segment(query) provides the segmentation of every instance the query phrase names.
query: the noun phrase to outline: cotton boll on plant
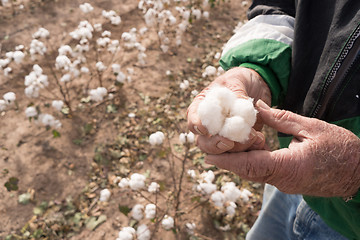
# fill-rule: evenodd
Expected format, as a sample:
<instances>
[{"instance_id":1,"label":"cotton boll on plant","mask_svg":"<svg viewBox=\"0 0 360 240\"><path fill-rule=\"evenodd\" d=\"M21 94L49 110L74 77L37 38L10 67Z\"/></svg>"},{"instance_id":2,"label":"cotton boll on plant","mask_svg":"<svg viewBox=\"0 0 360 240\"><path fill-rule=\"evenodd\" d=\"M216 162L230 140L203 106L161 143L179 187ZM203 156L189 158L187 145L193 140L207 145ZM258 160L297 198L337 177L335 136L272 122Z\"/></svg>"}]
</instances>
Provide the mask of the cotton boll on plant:
<instances>
[{"instance_id":1,"label":"cotton boll on plant","mask_svg":"<svg viewBox=\"0 0 360 240\"><path fill-rule=\"evenodd\" d=\"M123 227L121 231L118 234L118 238L115 239L118 240L131 240L135 239L136 235L136 232L134 228L130 227Z\"/></svg>"},{"instance_id":2,"label":"cotton boll on plant","mask_svg":"<svg viewBox=\"0 0 360 240\"><path fill-rule=\"evenodd\" d=\"M154 219L156 215L156 205L154 204L150 204L152 203L148 204L145 207L145 218L148 219Z\"/></svg>"},{"instance_id":3,"label":"cotton boll on plant","mask_svg":"<svg viewBox=\"0 0 360 240\"><path fill-rule=\"evenodd\" d=\"M151 236L151 233L149 229L146 224L143 224L139 225L136 231L137 239L138 240L150 240Z\"/></svg>"},{"instance_id":4,"label":"cotton boll on plant","mask_svg":"<svg viewBox=\"0 0 360 240\"><path fill-rule=\"evenodd\" d=\"M14 92L8 92L3 95L3 99L4 99L7 105L11 105L15 102L16 98L16 96Z\"/></svg>"},{"instance_id":5,"label":"cotton boll on plant","mask_svg":"<svg viewBox=\"0 0 360 240\"><path fill-rule=\"evenodd\" d=\"M111 193L108 189L104 189L100 191L100 196L99 201L103 202L107 202L109 199L111 195Z\"/></svg>"},{"instance_id":6,"label":"cotton boll on plant","mask_svg":"<svg viewBox=\"0 0 360 240\"><path fill-rule=\"evenodd\" d=\"M146 179L144 175L136 173L135 173L131 175L129 182L129 186L131 189L136 191L139 190L143 189L145 186L145 181Z\"/></svg>"},{"instance_id":7,"label":"cotton boll on plant","mask_svg":"<svg viewBox=\"0 0 360 240\"><path fill-rule=\"evenodd\" d=\"M65 103L61 100L53 100L52 103L52 107L59 111L61 111L64 104Z\"/></svg>"},{"instance_id":8,"label":"cotton boll on plant","mask_svg":"<svg viewBox=\"0 0 360 240\"><path fill-rule=\"evenodd\" d=\"M144 206L140 204L136 204L132 209L131 214L132 218L133 218L138 221L140 221L144 217L143 213L144 209Z\"/></svg>"},{"instance_id":9,"label":"cotton boll on plant","mask_svg":"<svg viewBox=\"0 0 360 240\"><path fill-rule=\"evenodd\" d=\"M213 86L206 94L205 98L200 102L197 112L203 125L206 127L211 135L219 134L219 135L234 141L242 143L248 140L252 128L256 121L256 116L257 112L253 104L253 99L238 99L235 94L230 89L219 86Z\"/></svg>"},{"instance_id":10,"label":"cotton boll on plant","mask_svg":"<svg viewBox=\"0 0 360 240\"><path fill-rule=\"evenodd\" d=\"M153 182L149 185L148 190L148 192L151 193L156 193L158 190L159 192L160 186L158 183L154 182Z\"/></svg>"},{"instance_id":11,"label":"cotton boll on plant","mask_svg":"<svg viewBox=\"0 0 360 240\"><path fill-rule=\"evenodd\" d=\"M164 134L160 131L158 131L154 133L149 136L149 143L154 146L155 145L161 145L163 142L165 138Z\"/></svg>"},{"instance_id":12,"label":"cotton boll on plant","mask_svg":"<svg viewBox=\"0 0 360 240\"><path fill-rule=\"evenodd\" d=\"M161 223L163 228L166 230L169 230L173 228L174 226L174 220L171 216L165 215Z\"/></svg>"}]
</instances>

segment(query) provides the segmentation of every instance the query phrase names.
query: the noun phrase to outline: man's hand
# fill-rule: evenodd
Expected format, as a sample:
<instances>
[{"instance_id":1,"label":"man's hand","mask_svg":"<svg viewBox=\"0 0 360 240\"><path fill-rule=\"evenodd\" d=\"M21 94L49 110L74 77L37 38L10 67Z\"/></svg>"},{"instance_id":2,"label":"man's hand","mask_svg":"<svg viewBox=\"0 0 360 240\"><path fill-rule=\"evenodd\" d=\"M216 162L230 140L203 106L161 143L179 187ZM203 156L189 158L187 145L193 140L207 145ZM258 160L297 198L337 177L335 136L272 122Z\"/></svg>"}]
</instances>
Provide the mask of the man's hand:
<instances>
[{"instance_id":1,"label":"man's hand","mask_svg":"<svg viewBox=\"0 0 360 240\"><path fill-rule=\"evenodd\" d=\"M288 111L272 109L263 102L259 100L256 105L265 124L281 132L292 135L293 139L288 148L272 151L260 150L238 153L226 153L219 155L207 155L206 162L231 171L237 174L244 179L260 182L269 183L275 186L280 190L286 193L302 194L306 195L328 197L346 197L354 195L358 190L360 186L360 139L353 133L343 128L317 119L304 117Z\"/></svg>"},{"instance_id":2,"label":"man's hand","mask_svg":"<svg viewBox=\"0 0 360 240\"><path fill-rule=\"evenodd\" d=\"M189 130L198 135L197 142L198 147L204 152L212 154L218 154L229 151L230 152L237 152L252 149L261 149L264 147L265 139L263 135L260 131L263 125L261 118L258 118L247 142L241 144L217 135L215 136L210 136L207 129L202 125L197 113L198 105L205 97L211 87L215 84L226 87L231 90L240 98L246 98L250 97L254 99L255 103L259 99L261 99L270 105L271 99L271 93L266 83L262 79L260 75L253 70L240 67L229 69L225 74L224 74L215 80L197 96L188 108L187 117Z\"/></svg>"}]
</instances>

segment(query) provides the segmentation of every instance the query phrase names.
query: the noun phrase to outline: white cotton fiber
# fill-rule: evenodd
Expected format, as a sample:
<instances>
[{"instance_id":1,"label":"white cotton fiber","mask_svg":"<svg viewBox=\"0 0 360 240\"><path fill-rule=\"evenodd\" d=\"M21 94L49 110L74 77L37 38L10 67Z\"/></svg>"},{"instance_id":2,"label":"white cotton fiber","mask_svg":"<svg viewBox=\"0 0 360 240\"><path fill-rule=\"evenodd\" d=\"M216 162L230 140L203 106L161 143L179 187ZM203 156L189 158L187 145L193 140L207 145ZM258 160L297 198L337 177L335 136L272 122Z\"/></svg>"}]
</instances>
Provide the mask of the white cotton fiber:
<instances>
[{"instance_id":1,"label":"white cotton fiber","mask_svg":"<svg viewBox=\"0 0 360 240\"><path fill-rule=\"evenodd\" d=\"M207 97L202 101L200 103L198 109L198 114L200 118L202 123L208 130L211 135L215 135L219 133L225 120L225 116L222 113L222 108L218 99L214 98Z\"/></svg>"},{"instance_id":2,"label":"white cotton fiber","mask_svg":"<svg viewBox=\"0 0 360 240\"><path fill-rule=\"evenodd\" d=\"M238 142L244 142L248 140L251 129L256 121L256 116L257 112L253 105L253 99L238 99L235 93L226 87L216 86L211 88L204 99L200 102L197 112L203 125L207 128L210 134L214 135L218 134L231 140Z\"/></svg>"},{"instance_id":3,"label":"white cotton fiber","mask_svg":"<svg viewBox=\"0 0 360 240\"><path fill-rule=\"evenodd\" d=\"M247 122L242 117L238 116L233 116L235 117L226 118L226 119L222 128L220 132L219 131L219 135L226 137L231 140L237 142L244 142L247 140L251 130L251 126L247 124Z\"/></svg>"}]
</instances>

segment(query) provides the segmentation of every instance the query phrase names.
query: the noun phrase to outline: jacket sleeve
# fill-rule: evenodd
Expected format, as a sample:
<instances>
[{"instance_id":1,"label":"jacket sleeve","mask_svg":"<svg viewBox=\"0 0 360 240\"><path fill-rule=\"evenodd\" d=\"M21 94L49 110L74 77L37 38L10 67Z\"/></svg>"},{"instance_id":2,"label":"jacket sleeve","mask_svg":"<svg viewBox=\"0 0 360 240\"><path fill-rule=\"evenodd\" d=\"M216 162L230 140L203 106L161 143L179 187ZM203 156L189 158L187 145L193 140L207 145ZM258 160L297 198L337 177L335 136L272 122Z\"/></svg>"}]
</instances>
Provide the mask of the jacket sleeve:
<instances>
[{"instance_id":1,"label":"jacket sleeve","mask_svg":"<svg viewBox=\"0 0 360 240\"><path fill-rule=\"evenodd\" d=\"M291 68L291 60L294 25L295 20L294 16L295 12L294 1L274 1L266 1L254 0L248 12L249 21L245 23L239 28L235 29L235 33L229 40L224 47L220 61L220 65L226 70L238 66L250 68L258 72L267 83L272 93L272 106L281 104L286 94Z\"/></svg>"}]
</instances>

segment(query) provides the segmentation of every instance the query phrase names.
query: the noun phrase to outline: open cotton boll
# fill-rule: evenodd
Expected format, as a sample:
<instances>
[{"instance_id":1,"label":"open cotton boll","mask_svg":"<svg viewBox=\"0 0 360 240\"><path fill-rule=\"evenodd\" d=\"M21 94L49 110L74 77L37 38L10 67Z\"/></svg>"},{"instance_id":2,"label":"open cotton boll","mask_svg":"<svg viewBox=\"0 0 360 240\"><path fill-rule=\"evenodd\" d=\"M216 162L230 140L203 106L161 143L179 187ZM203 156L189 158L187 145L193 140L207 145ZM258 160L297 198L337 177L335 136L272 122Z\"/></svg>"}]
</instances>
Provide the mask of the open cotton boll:
<instances>
[{"instance_id":1,"label":"open cotton boll","mask_svg":"<svg viewBox=\"0 0 360 240\"><path fill-rule=\"evenodd\" d=\"M236 202L239 197L240 197L242 193L236 186L234 182L226 182L221 188L221 190L224 194L226 201Z\"/></svg>"},{"instance_id":2,"label":"open cotton boll","mask_svg":"<svg viewBox=\"0 0 360 240\"><path fill-rule=\"evenodd\" d=\"M212 170L208 170L210 171L205 171L202 173L201 173L200 177L204 182L211 183L214 181L215 177L215 175Z\"/></svg>"},{"instance_id":3,"label":"open cotton boll","mask_svg":"<svg viewBox=\"0 0 360 240\"><path fill-rule=\"evenodd\" d=\"M214 191L216 192L212 193L210 198L212 202L213 202L215 206L220 208L223 207L223 206L225 202L225 198L224 194L220 191Z\"/></svg>"},{"instance_id":4,"label":"open cotton boll","mask_svg":"<svg viewBox=\"0 0 360 240\"><path fill-rule=\"evenodd\" d=\"M123 227L121 231L118 234L118 238L115 239L117 240L131 240L135 239L136 232L134 228L130 227Z\"/></svg>"},{"instance_id":5,"label":"open cotton boll","mask_svg":"<svg viewBox=\"0 0 360 240\"><path fill-rule=\"evenodd\" d=\"M227 215L230 217L233 217L235 215L237 206L234 202L229 202L227 207L226 208Z\"/></svg>"},{"instance_id":6,"label":"open cotton boll","mask_svg":"<svg viewBox=\"0 0 360 240\"><path fill-rule=\"evenodd\" d=\"M118 184L119 187L121 188L125 188L129 186L129 179L125 178L122 178Z\"/></svg>"},{"instance_id":7,"label":"open cotton boll","mask_svg":"<svg viewBox=\"0 0 360 240\"><path fill-rule=\"evenodd\" d=\"M121 70L120 69L120 65L118 64L113 64L111 65L112 69L113 73L114 73L118 74Z\"/></svg>"},{"instance_id":8,"label":"open cotton boll","mask_svg":"<svg viewBox=\"0 0 360 240\"><path fill-rule=\"evenodd\" d=\"M64 104L65 103L61 100L53 100L52 103L52 108L53 106L56 110L61 111Z\"/></svg>"},{"instance_id":9,"label":"open cotton boll","mask_svg":"<svg viewBox=\"0 0 360 240\"><path fill-rule=\"evenodd\" d=\"M147 204L145 207L145 218L147 219L151 219L155 218L156 214L156 205L154 204Z\"/></svg>"},{"instance_id":10,"label":"open cotton boll","mask_svg":"<svg viewBox=\"0 0 360 240\"><path fill-rule=\"evenodd\" d=\"M164 134L160 131L158 131L154 133L149 136L149 143L152 145L161 145L163 142L165 138Z\"/></svg>"},{"instance_id":11,"label":"open cotton boll","mask_svg":"<svg viewBox=\"0 0 360 240\"><path fill-rule=\"evenodd\" d=\"M163 228L166 230L169 230L173 228L174 226L174 221L172 217L171 216L165 215L161 223Z\"/></svg>"},{"instance_id":12,"label":"open cotton boll","mask_svg":"<svg viewBox=\"0 0 360 240\"><path fill-rule=\"evenodd\" d=\"M211 135L218 134L231 140L238 142L244 142L248 140L251 129L256 121L256 116L257 112L253 105L253 101L251 98L247 99L238 99L235 93L227 88L219 86L214 86L209 90L204 99L200 102L197 112L203 125L206 127Z\"/></svg>"},{"instance_id":13,"label":"open cotton boll","mask_svg":"<svg viewBox=\"0 0 360 240\"><path fill-rule=\"evenodd\" d=\"M0 99L0 111L4 111L6 109L7 105L5 101L6 100Z\"/></svg>"},{"instance_id":14,"label":"open cotton boll","mask_svg":"<svg viewBox=\"0 0 360 240\"><path fill-rule=\"evenodd\" d=\"M256 120L257 111L254 107L252 98L247 98L249 99L237 99L233 104L230 111L232 116L240 116L246 121L248 125L252 126L255 124Z\"/></svg>"},{"instance_id":15,"label":"open cotton boll","mask_svg":"<svg viewBox=\"0 0 360 240\"><path fill-rule=\"evenodd\" d=\"M238 116L233 116L235 117L226 118L223 126L219 133L219 135L227 138L233 141L242 143L248 140L251 131L251 127L242 117Z\"/></svg>"},{"instance_id":16,"label":"open cotton boll","mask_svg":"<svg viewBox=\"0 0 360 240\"><path fill-rule=\"evenodd\" d=\"M49 35L49 31L46 29L41 27L41 28L38 29L37 32L36 32L32 35L34 39L35 38L47 38Z\"/></svg>"},{"instance_id":17,"label":"open cotton boll","mask_svg":"<svg viewBox=\"0 0 360 240\"><path fill-rule=\"evenodd\" d=\"M132 218L133 218L138 221L141 221L139 220L143 219L144 215L143 216L144 206L141 204L137 204L132 208L131 213Z\"/></svg>"},{"instance_id":18,"label":"open cotton boll","mask_svg":"<svg viewBox=\"0 0 360 240\"><path fill-rule=\"evenodd\" d=\"M87 3L83 3L85 4L80 4L79 8L80 8L82 12L87 13L91 12L94 9L91 4Z\"/></svg>"},{"instance_id":19,"label":"open cotton boll","mask_svg":"<svg viewBox=\"0 0 360 240\"><path fill-rule=\"evenodd\" d=\"M136 232L137 238L137 240L150 240L151 237L151 233L149 229L146 224L143 224L139 225Z\"/></svg>"},{"instance_id":20,"label":"open cotton boll","mask_svg":"<svg viewBox=\"0 0 360 240\"><path fill-rule=\"evenodd\" d=\"M25 109L26 118L27 116L28 118L37 116L38 113L37 112L36 108L32 106L28 107ZM1 105L0 107L1 109Z\"/></svg>"},{"instance_id":21,"label":"open cotton boll","mask_svg":"<svg viewBox=\"0 0 360 240\"><path fill-rule=\"evenodd\" d=\"M244 202L248 202L249 201L249 197L253 194L249 191L250 190L244 189L240 191L242 192L241 193L240 197Z\"/></svg>"},{"instance_id":22,"label":"open cotton boll","mask_svg":"<svg viewBox=\"0 0 360 240\"><path fill-rule=\"evenodd\" d=\"M5 100L6 104L8 104L9 105L14 103L16 99L16 96L14 92L8 92L3 95L3 99Z\"/></svg>"},{"instance_id":23,"label":"open cotton boll","mask_svg":"<svg viewBox=\"0 0 360 240\"><path fill-rule=\"evenodd\" d=\"M100 197L99 201L103 202L107 202L109 199L111 195L111 193L108 189L104 189L100 191Z\"/></svg>"},{"instance_id":24,"label":"open cotton boll","mask_svg":"<svg viewBox=\"0 0 360 240\"><path fill-rule=\"evenodd\" d=\"M158 183L154 182L153 182L149 185L148 190L148 192L151 193L156 193L158 190L159 192L160 186Z\"/></svg>"},{"instance_id":25,"label":"open cotton boll","mask_svg":"<svg viewBox=\"0 0 360 240\"><path fill-rule=\"evenodd\" d=\"M223 124L225 120L225 117L222 112L223 112L221 105L219 100L213 97L212 96L211 98L209 93L199 104L197 112L200 118L202 125L204 125L207 129L211 135L215 135L219 133L222 128Z\"/></svg>"},{"instance_id":26,"label":"open cotton boll","mask_svg":"<svg viewBox=\"0 0 360 240\"><path fill-rule=\"evenodd\" d=\"M196 189L197 191L202 193L203 194L209 195L216 191L216 185L212 183L202 182L203 183L199 183L196 187Z\"/></svg>"},{"instance_id":27,"label":"open cotton boll","mask_svg":"<svg viewBox=\"0 0 360 240\"><path fill-rule=\"evenodd\" d=\"M143 189L145 186L145 179L146 179L144 175L136 173L133 173L130 178L129 185L131 189L136 191L137 190Z\"/></svg>"},{"instance_id":28,"label":"open cotton boll","mask_svg":"<svg viewBox=\"0 0 360 240\"><path fill-rule=\"evenodd\" d=\"M20 63L21 63L25 55L22 51L15 51L13 55L13 58L15 62L19 64Z\"/></svg>"}]
</instances>

